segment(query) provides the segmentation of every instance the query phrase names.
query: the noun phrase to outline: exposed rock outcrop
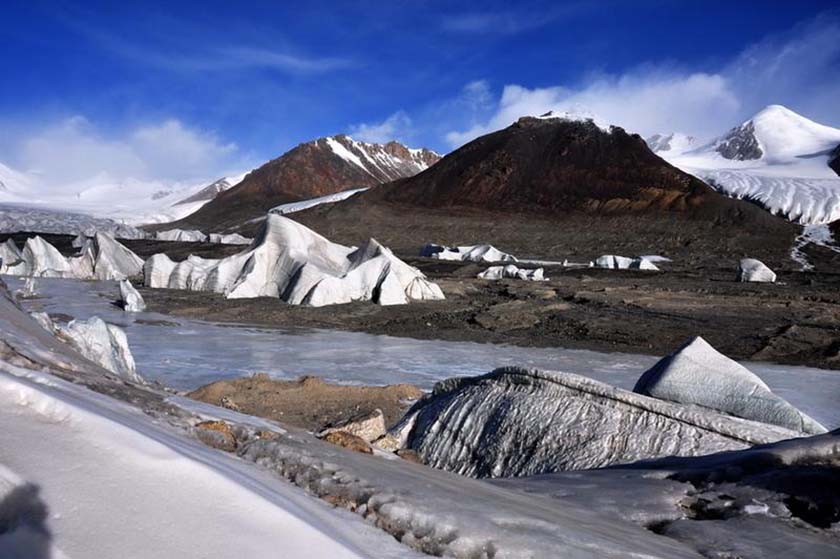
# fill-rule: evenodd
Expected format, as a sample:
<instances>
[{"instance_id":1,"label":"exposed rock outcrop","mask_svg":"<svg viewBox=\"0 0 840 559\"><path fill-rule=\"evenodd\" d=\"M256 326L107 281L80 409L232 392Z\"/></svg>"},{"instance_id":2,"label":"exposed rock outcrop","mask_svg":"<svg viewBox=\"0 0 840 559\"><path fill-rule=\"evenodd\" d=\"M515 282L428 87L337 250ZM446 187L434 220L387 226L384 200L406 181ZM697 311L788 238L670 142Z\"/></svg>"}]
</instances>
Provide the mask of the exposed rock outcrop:
<instances>
[{"instance_id":1,"label":"exposed rock outcrop","mask_svg":"<svg viewBox=\"0 0 840 559\"><path fill-rule=\"evenodd\" d=\"M437 285L427 280L421 272L400 260L372 238L356 249L333 243L302 225L279 215L269 214L257 238L248 250L220 260L209 260L193 256L177 264L161 253L148 259L144 270L146 287L222 292L227 298L278 297L291 304L319 306L357 301L372 301L382 305L403 304L411 300L444 299L443 293Z\"/></svg>"},{"instance_id":2,"label":"exposed rock outcrop","mask_svg":"<svg viewBox=\"0 0 840 559\"><path fill-rule=\"evenodd\" d=\"M370 443L382 437L386 434L386 428L383 414L381 410L377 409L370 413L355 416L334 426L327 427L319 433L319 437L323 438L328 434L336 432L345 432L363 439L365 442Z\"/></svg>"},{"instance_id":3,"label":"exposed rock outcrop","mask_svg":"<svg viewBox=\"0 0 840 559\"><path fill-rule=\"evenodd\" d=\"M633 390L637 393L683 404L694 404L746 419L779 426L804 433L813 434L825 433L827 429L772 392L760 378L741 365L718 352L702 338L698 337L689 341L674 353L662 359L640 377Z\"/></svg>"},{"instance_id":4,"label":"exposed rock outcrop","mask_svg":"<svg viewBox=\"0 0 840 559\"><path fill-rule=\"evenodd\" d=\"M740 260L739 268L737 276L737 281L744 282L759 282L772 283L776 281L776 274L762 262L756 259L748 258Z\"/></svg>"},{"instance_id":5,"label":"exposed rock outcrop","mask_svg":"<svg viewBox=\"0 0 840 559\"><path fill-rule=\"evenodd\" d=\"M665 456L693 456L726 450L732 450L802 435L795 431L725 415L713 410L677 404L640 395L576 375L515 368L502 368L483 376L448 380L437 384L432 394L417 403L391 432L400 439L402 447L416 450L426 465L476 477L505 477L594 468Z\"/></svg>"}]
</instances>

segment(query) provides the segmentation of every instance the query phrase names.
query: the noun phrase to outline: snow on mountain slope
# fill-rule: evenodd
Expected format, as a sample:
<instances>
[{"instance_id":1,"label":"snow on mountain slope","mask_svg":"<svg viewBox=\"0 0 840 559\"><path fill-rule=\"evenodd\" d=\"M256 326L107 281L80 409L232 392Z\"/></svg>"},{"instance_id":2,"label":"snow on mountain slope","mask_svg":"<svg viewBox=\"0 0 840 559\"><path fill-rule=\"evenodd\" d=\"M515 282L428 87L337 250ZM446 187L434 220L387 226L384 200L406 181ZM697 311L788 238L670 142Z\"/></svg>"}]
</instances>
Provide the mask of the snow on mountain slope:
<instances>
[{"instance_id":1,"label":"snow on mountain slope","mask_svg":"<svg viewBox=\"0 0 840 559\"><path fill-rule=\"evenodd\" d=\"M85 214L98 218L107 218L130 224L156 223L176 220L192 213L211 200L219 193L230 188L242 180L244 174L219 179L209 185L207 180L172 182L154 180L116 179L104 173L85 180L56 185L46 185L38 176L25 174L0 164L0 203L5 202L18 206L44 210L49 209Z\"/></svg>"},{"instance_id":2,"label":"snow on mountain slope","mask_svg":"<svg viewBox=\"0 0 840 559\"><path fill-rule=\"evenodd\" d=\"M697 139L693 136L691 136L678 132L666 134L655 134L645 140L650 149L661 156L666 152L670 155L682 154L697 147Z\"/></svg>"},{"instance_id":3,"label":"snow on mountain slope","mask_svg":"<svg viewBox=\"0 0 840 559\"><path fill-rule=\"evenodd\" d=\"M416 149L408 148L397 142L392 141L386 144L377 144L358 141L346 135L338 135L317 140L313 143L325 142L332 152L348 162L359 167L380 182L385 182L416 174L424 170L440 159L440 155L430 150L424 148Z\"/></svg>"},{"instance_id":4,"label":"snow on mountain slope","mask_svg":"<svg viewBox=\"0 0 840 559\"><path fill-rule=\"evenodd\" d=\"M368 190L368 188L358 188L344 191L297 202L282 204L271 209L269 213L273 213L283 215L300 211L321 205L338 202L346 199L358 193Z\"/></svg>"},{"instance_id":5,"label":"snow on mountain slope","mask_svg":"<svg viewBox=\"0 0 840 559\"><path fill-rule=\"evenodd\" d=\"M840 146L840 130L814 122L780 105L771 105L724 135L701 147L684 152L669 150L654 143L649 144L656 153L681 169L701 178L720 191L735 198L752 200L761 204L771 212L803 225L824 224L840 219L840 176L829 166L831 154Z\"/></svg>"}]
</instances>

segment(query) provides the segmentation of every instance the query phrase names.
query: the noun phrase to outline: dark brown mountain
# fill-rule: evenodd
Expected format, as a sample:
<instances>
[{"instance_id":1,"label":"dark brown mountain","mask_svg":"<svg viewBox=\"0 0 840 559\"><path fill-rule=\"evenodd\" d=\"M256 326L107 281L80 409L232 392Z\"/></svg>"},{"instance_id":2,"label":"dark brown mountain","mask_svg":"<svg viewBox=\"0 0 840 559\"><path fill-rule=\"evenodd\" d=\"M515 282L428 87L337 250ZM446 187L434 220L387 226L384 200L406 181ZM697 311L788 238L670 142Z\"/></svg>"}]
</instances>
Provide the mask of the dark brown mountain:
<instances>
[{"instance_id":1,"label":"dark brown mountain","mask_svg":"<svg viewBox=\"0 0 840 559\"><path fill-rule=\"evenodd\" d=\"M690 253L692 261L718 261L749 256L768 259L768 264L789 263L790 247L799 228L750 203L723 196L698 179L674 167L653 153L641 137L617 127L605 131L590 121L526 117L507 128L479 138L454 151L427 170L415 176L385 184L338 203L290 215L339 243L355 244L370 236L409 255L427 242L455 245L489 243L523 257L588 259L607 253L627 255Z\"/></svg>"},{"instance_id":2,"label":"dark brown mountain","mask_svg":"<svg viewBox=\"0 0 840 559\"><path fill-rule=\"evenodd\" d=\"M604 213L638 212L652 209L683 212L694 211L705 205L722 205L735 212L737 208L696 178L672 166L653 153L640 136L629 134L616 126L605 132L591 121L525 117L506 129L481 137L450 154L425 173L385 185L361 196L373 200L435 208L458 207L555 213L578 211Z\"/></svg>"},{"instance_id":3,"label":"dark brown mountain","mask_svg":"<svg viewBox=\"0 0 840 559\"><path fill-rule=\"evenodd\" d=\"M178 228L188 226L210 231L219 231L265 215L268 210L280 204L308 199L354 188L369 187L416 174L437 162L441 156L427 149L410 149L399 143L376 144L357 141L345 135L339 135L301 144L250 173L237 185L220 193L210 202L193 214L175 223Z\"/></svg>"}]
</instances>

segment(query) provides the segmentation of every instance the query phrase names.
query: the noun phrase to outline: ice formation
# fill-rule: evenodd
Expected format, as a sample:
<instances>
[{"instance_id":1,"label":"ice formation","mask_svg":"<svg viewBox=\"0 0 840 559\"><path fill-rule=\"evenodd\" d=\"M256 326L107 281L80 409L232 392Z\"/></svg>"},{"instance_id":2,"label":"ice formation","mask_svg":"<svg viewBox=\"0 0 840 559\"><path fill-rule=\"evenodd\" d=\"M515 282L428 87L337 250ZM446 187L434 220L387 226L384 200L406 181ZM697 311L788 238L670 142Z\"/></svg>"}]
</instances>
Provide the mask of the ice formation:
<instances>
[{"instance_id":1,"label":"ice formation","mask_svg":"<svg viewBox=\"0 0 840 559\"><path fill-rule=\"evenodd\" d=\"M129 239L142 239L146 237L146 233L139 229L110 219L98 218L85 214L79 214L71 212L32 207L21 204L7 205L0 204L0 233L13 233L23 231L46 233L74 235L81 233L91 236L97 231L105 232L118 238ZM49 201L55 205L56 199L51 197ZM23 197L22 202L27 202L28 194Z\"/></svg>"},{"instance_id":2,"label":"ice formation","mask_svg":"<svg viewBox=\"0 0 840 559\"><path fill-rule=\"evenodd\" d=\"M198 230L193 230L171 229L172 230L158 231L155 234L155 239L165 241L192 242L206 242L208 239L207 235Z\"/></svg>"},{"instance_id":3,"label":"ice formation","mask_svg":"<svg viewBox=\"0 0 840 559\"><path fill-rule=\"evenodd\" d=\"M740 261L737 277L737 281L744 282L763 282L772 283L776 281L776 274L762 262L756 259L747 258Z\"/></svg>"},{"instance_id":4,"label":"ice formation","mask_svg":"<svg viewBox=\"0 0 840 559\"><path fill-rule=\"evenodd\" d=\"M301 211L314 207L325 204L335 203L347 199L356 194L368 190L368 188L359 188L339 192L305 200L283 204L270 209L270 213L275 213L280 215L284 215Z\"/></svg>"},{"instance_id":5,"label":"ice formation","mask_svg":"<svg viewBox=\"0 0 840 559\"><path fill-rule=\"evenodd\" d=\"M65 327L57 326L59 337L66 340L83 355L89 359L121 377L133 382L142 383L142 378L137 374L134 360L129 348L127 338L124 331L117 326L106 323L98 317L92 317L87 320L73 320Z\"/></svg>"},{"instance_id":6,"label":"ice formation","mask_svg":"<svg viewBox=\"0 0 840 559\"><path fill-rule=\"evenodd\" d=\"M432 393L417 403L391 432L405 447L416 451L427 465L474 477L511 477L558 471L588 469L671 455L699 455L725 450L731 450L802 435L796 431L725 415L714 410L677 404L644 396L576 375L518 368L500 368L487 375L452 379L438 383Z\"/></svg>"},{"instance_id":7,"label":"ice formation","mask_svg":"<svg viewBox=\"0 0 840 559\"><path fill-rule=\"evenodd\" d=\"M421 272L400 260L372 238L356 249L333 243L302 225L279 215L269 214L258 236L246 251L220 260L212 260L191 256L183 262L175 263L163 254L153 255L144 267L146 287L184 289L223 293L227 298L278 297L291 304L319 306L369 300L383 305L403 304L411 300L444 299L443 293L437 285L427 280Z\"/></svg>"},{"instance_id":8,"label":"ice formation","mask_svg":"<svg viewBox=\"0 0 840 559\"><path fill-rule=\"evenodd\" d=\"M509 278L533 281L544 281L548 279L544 277L544 269L540 268L532 269L520 268L514 265L510 264L503 266L493 266L478 274L477 278L489 280L498 280L504 278Z\"/></svg>"},{"instance_id":9,"label":"ice formation","mask_svg":"<svg viewBox=\"0 0 840 559\"><path fill-rule=\"evenodd\" d=\"M129 280L126 279L121 281L119 285L120 289L120 299L124 310L128 312L141 312L145 310L146 306L144 301L141 295L134 287Z\"/></svg>"},{"instance_id":10,"label":"ice formation","mask_svg":"<svg viewBox=\"0 0 840 559\"><path fill-rule=\"evenodd\" d=\"M698 337L689 341L674 353L665 357L640 377L633 390L637 393L683 404L694 404L746 419L776 425L802 433L817 434L827 432L824 427L772 392L760 378L741 365L718 352L702 338Z\"/></svg>"},{"instance_id":11,"label":"ice formation","mask_svg":"<svg viewBox=\"0 0 840 559\"><path fill-rule=\"evenodd\" d=\"M140 274L143 264L143 260L107 233L97 232L91 239L87 239L76 256L65 257L56 248L39 236L28 238L18 257L14 256L16 248L11 240L0 246L0 250L9 255L9 263L5 257L0 265L0 274L7 274L27 276L109 280L120 280Z\"/></svg>"},{"instance_id":12,"label":"ice formation","mask_svg":"<svg viewBox=\"0 0 840 559\"><path fill-rule=\"evenodd\" d=\"M517 258L510 254L501 251L489 244L449 247L430 243L426 245L421 249L420 256L443 260L482 262L518 262Z\"/></svg>"},{"instance_id":13,"label":"ice formation","mask_svg":"<svg viewBox=\"0 0 840 559\"><path fill-rule=\"evenodd\" d=\"M248 245L254 240L236 233L226 234L211 233L209 236L209 242L216 244L241 245Z\"/></svg>"},{"instance_id":14,"label":"ice formation","mask_svg":"<svg viewBox=\"0 0 840 559\"><path fill-rule=\"evenodd\" d=\"M634 269L654 271L660 270L649 258L631 258L613 255L602 255L596 259L594 263L595 267L609 269Z\"/></svg>"}]
</instances>

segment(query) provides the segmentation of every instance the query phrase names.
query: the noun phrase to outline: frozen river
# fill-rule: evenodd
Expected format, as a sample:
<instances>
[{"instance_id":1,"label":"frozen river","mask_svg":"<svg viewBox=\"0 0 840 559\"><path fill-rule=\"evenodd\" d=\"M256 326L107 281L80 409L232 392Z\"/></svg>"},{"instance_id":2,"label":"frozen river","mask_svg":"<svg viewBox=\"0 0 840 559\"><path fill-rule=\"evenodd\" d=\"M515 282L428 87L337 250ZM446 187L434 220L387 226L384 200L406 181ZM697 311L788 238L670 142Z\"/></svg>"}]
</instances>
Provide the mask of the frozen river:
<instances>
[{"instance_id":1,"label":"frozen river","mask_svg":"<svg viewBox=\"0 0 840 559\"><path fill-rule=\"evenodd\" d=\"M407 382L429 389L438 380L455 376L482 374L500 366L519 365L581 374L623 388L631 389L639 375L656 361L658 357L557 348L525 348L503 345L421 340L347 332L319 330L287 330L209 323L153 313L126 313L111 303L118 297L117 283L53 279L39 279L40 298L24 301L28 310L44 310L52 314L61 313L83 319L95 315L124 328L140 374L177 389L193 389L214 380L264 372L278 378L295 378L306 373L345 383L364 384L385 384ZM777 393L828 427L840 427L840 371L749 362L746 366L757 374ZM19 288L23 283L16 278L4 277L12 289Z\"/></svg>"}]
</instances>

